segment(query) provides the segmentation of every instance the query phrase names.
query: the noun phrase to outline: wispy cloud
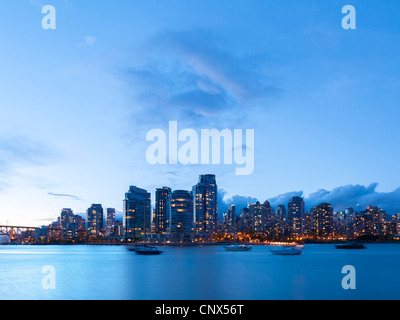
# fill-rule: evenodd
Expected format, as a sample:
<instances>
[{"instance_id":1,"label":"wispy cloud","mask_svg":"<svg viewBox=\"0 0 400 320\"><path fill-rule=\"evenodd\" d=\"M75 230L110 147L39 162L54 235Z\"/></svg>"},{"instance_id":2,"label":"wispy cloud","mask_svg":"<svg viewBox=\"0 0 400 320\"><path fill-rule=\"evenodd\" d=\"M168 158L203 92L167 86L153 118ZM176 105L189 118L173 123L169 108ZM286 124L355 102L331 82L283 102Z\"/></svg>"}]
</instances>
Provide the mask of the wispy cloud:
<instances>
[{"instance_id":1,"label":"wispy cloud","mask_svg":"<svg viewBox=\"0 0 400 320\"><path fill-rule=\"evenodd\" d=\"M89 46L93 46L95 43L97 39L95 38L97 37L91 36L85 36L84 41L85 39L85 44Z\"/></svg>"},{"instance_id":2,"label":"wispy cloud","mask_svg":"<svg viewBox=\"0 0 400 320\"><path fill-rule=\"evenodd\" d=\"M192 126L196 126L203 123L219 125L230 124L234 121L243 121L247 114L252 111L255 105L266 104L266 100L275 95L279 90L268 74L266 57L260 56L235 55L215 34L202 30L180 32L163 32L150 39L145 45L132 52L132 62L123 69L124 78L136 102L133 110L136 123L157 124L164 124L167 120L179 120Z\"/></svg>"},{"instance_id":3,"label":"wispy cloud","mask_svg":"<svg viewBox=\"0 0 400 320\"><path fill-rule=\"evenodd\" d=\"M9 186L9 177L14 175L17 169L19 168L31 166L42 166L48 163L49 159L53 159L56 155L54 151L44 144L22 136L2 136L0 139L0 190L5 187Z\"/></svg>"},{"instance_id":4,"label":"wispy cloud","mask_svg":"<svg viewBox=\"0 0 400 320\"><path fill-rule=\"evenodd\" d=\"M59 198L61 197L74 199L75 200L82 200L78 197L73 195L67 194L61 194L49 192L48 195Z\"/></svg>"},{"instance_id":5,"label":"wispy cloud","mask_svg":"<svg viewBox=\"0 0 400 320\"><path fill-rule=\"evenodd\" d=\"M0 137L0 153L1 157L0 164L0 170L5 170L13 164L26 163L43 164L43 159L48 156L51 152L45 145L40 143L21 136L11 136L7 137Z\"/></svg>"}]
</instances>

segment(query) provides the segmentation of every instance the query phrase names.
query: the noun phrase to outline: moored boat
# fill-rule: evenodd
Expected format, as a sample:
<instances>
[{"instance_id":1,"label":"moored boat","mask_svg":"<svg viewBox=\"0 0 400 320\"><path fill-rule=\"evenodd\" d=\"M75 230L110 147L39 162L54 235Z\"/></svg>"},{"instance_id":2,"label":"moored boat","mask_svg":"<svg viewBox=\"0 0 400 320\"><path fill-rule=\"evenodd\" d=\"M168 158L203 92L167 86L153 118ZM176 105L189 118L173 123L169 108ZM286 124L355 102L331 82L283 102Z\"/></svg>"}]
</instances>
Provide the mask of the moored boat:
<instances>
[{"instance_id":1,"label":"moored boat","mask_svg":"<svg viewBox=\"0 0 400 320\"><path fill-rule=\"evenodd\" d=\"M224 246L225 250L230 251L249 251L253 248L251 246L247 245L232 245L228 246Z\"/></svg>"},{"instance_id":2,"label":"moored boat","mask_svg":"<svg viewBox=\"0 0 400 320\"><path fill-rule=\"evenodd\" d=\"M336 245L335 247L338 249L363 249L367 248L362 244L358 243L347 243L349 244Z\"/></svg>"},{"instance_id":3,"label":"moored boat","mask_svg":"<svg viewBox=\"0 0 400 320\"><path fill-rule=\"evenodd\" d=\"M295 245L283 245L281 246L277 246L270 248L270 252L274 255L301 255L303 252L303 246Z\"/></svg>"},{"instance_id":4,"label":"moored boat","mask_svg":"<svg viewBox=\"0 0 400 320\"><path fill-rule=\"evenodd\" d=\"M144 245L146 246L136 247L128 247L128 250L131 251L135 251L137 254L142 255L158 255L162 253L162 251L155 246Z\"/></svg>"}]
</instances>

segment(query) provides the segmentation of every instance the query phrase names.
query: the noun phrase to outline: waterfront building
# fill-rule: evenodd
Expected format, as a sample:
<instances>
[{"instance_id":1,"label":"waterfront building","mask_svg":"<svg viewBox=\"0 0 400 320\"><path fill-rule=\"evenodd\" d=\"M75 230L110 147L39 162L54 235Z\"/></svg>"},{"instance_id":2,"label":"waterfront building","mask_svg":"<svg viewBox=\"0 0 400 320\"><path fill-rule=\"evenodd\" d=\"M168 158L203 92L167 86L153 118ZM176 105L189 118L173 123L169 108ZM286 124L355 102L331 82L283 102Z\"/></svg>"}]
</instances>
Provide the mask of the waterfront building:
<instances>
[{"instance_id":1,"label":"waterfront building","mask_svg":"<svg viewBox=\"0 0 400 320\"><path fill-rule=\"evenodd\" d=\"M41 228L35 230L35 241L36 241L40 243L46 243L47 241L47 236L48 238L47 231L47 227L45 226L41 226Z\"/></svg>"},{"instance_id":2,"label":"waterfront building","mask_svg":"<svg viewBox=\"0 0 400 320\"><path fill-rule=\"evenodd\" d=\"M115 208L107 208L106 228L107 230L111 228L115 225L116 217L116 213Z\"/></svg>"},{"instance_id":3,"label":"waterfront building","mask_svg":"<svg viewBox=\"0 0 400 320\"><path fill-rule=\"evenodd\" d=\"M363 212L364 218L364 234L367 235L374 235L378 236L380 235L384 235L384 229L383 224L385 220L386 216L384 211L375 206L370 206L366 208L367 209Z\"/></svg>"},{"instance_id":4,"label":"waterfront building","mask_svg":"<svg viewBox=\"0 0 400 320\"><path fill-rule=\"evenodd\" d=\"M248 206L251 219L252 223L252 231L255 233L260 234L264 234L266 231L268 220L268 215L271 211L270 212L271 209L269 205L269 202L262 204L258 201L254 204L249 204Z\"/></svg>"},{"instance_id":5,"label":"waterfront building","mask_svg":"<svg viewBox=\"0 0 400 320\"><path fill-rule=\"evenodd\" d=\"M193 229L193 196L191 192L184 190L177 190L172 192L170 202L170 234L175 238L183 239L184 238L189 238L192 233Z\"/></svg>"},{"instance_id":6,"label":"waterfront building","mask_svg":"<svg viewBox=\"0 0 400 320\"><path fill-rule=\"evenodd\" d=\"M266 232L271 233L273 232L274 227L275 217L273 213L273 208L271 207L270 202L266 200L262 205L264 214L265 214L265 220L266 218L265 226Z\"/></svg>"},{"instance_id":7,"label":"waterfront building","mask_svg":"<svg viewBox=\"0 0 400 320\"><path fill-rule=\"evenodd\" d=\"M285 231L287 227L286 225L287 223L287 214L285 205L278 205L276 209L275 219L274 234L274 238L277 239L283 239L285 234Z\"/></svg>"},{"instance_id":8,"label":"waterfront building","mask_svg":"<svg viewBox=\"0 0 400 320\"><path fill-rule=\"evenodd\" d=\"M290 199L288 203L288 230L292 235L297 237L303 235L303 222L305 210L305 207L303 198L295 196Z\"/></svg>"},{"instance_id":9,"label":"waterfront building","mask_svg":"<svg viewBox=\"0 0 400 320\"><path fill-rule=\"evenodd\" d=\"M224 231L228 233L234 233L236 230L236 209L235 205L230 205L226 213L224 213L223 221Z\"/></svg>"},{"instance_id":10,"label":"waterfront building","mask_svg":"<svg viewBox=\"0 0 400 320\"><path fill-rule=\"evenodd\" d=\"M346 239L349 239L354 238L354 217L355 213L353 207L350 207L345 209L345 231L346 229L345 235Z\"/></svg>"},{"instance_id":11,"label":"waterfront building","mask_svg":"<svg viewBox=\"0 0 400 320\"><path fill-rule=\"evenodd\" d=\"M73 215L70 219L70 221L67 228L67 239L69 240L73 240L77 239L81 241L85 239L86 234L85 223L85 219L81 218L83 217L79 215Z\"/></svg>"},{"instance_id":12,"label":"waterfront building","mask_svg":"<svg viewBox=\"0 0 400 320\"><path fill-rule=\"evenodd\" d=\"M109 239L114 240L122 240L124 236L123 225L124 224L120 221L116 220L114 224L112 225L108 231L107 236Z\"/></svg>"},{"instance_id":13,"label":"waterfront building","mask_svg":"<svg viewBox=\"0 0 400 320\"><path fill-rule=\"evenodd\" d=\"M327 203L322 203L313 207L311 211L311 228L315 233L316 237L324 239L331 238L333 237L334 226L333 221L333 209L331 204Z\"/></svg>"},{"instance_id":14,"label":"waterfront building","mask_svg":"<svg viewBox=\"0 0 400 320\"><path fill-rule=\"evenodd\" d=\"M60 241L62 238L62 229L61 225L60 216L57 220L57 221L52 222L48 227L47 225L47 241L50 242Z\"/></svg>"},{"instance_id":15,"label":"waterfront building","mask_svg":"<svg viewBox=\"0 0 400 320\"><path fill-rule=\"evenodd\" d=\"M135 186L130 186L129 191L125 194L124 205L124 223L125 235L126 239L136 240L143 240L145 237L150 236L151 226L151 195L146 190L139 188Z\"/></svg>"},{"instance_id":16,"label":"waterfront building","mask_svg":"<svg viewBox=\"0 0 400 320\"><path fill-rule=\"evenodd\" d=\"M156 189L155 208L153 218L153 229L152 233L157 234L163 234L168 233L171 227L170 222L171 224L171 203L170 205L171 197L171 188L166 187Z\"/></svg>"},{"instance_id":17,"label":"waterfront building","mask_svg":"<svg viewBox=\"0 0 400 320\"><path fill-rule=\"evenodd\" d=\"M217 192L217 187L215 175L208 174L206 175L200 175L198 184L192 187L194 216L193 217L193 227L197 237L204 238L211 238L214 232L217 232L218 224L218 215Z\"/></svg>"},{"instance_id":18,"label":"waterfront building","mask_svg":"<svg viewBox=\"0 0 400 320\"><path fill-rule=\"evenodd\" d=\"M309 237L311 234L312 236L312 218L311 213L306 213L304 214L303 225L303 235Z\"/></svg>"},{"instance_id":19,"label":"waterfront building","mask_svg":"<svg viewBox=\"0 0 400 320\"><path fill-rule=\"evenodd\" d=\"M238 224L237 231L244 232L242 233L247 233L251 232L252 228L252 223L250 215L250 211L249 208L246 207L241 209Z\"/></svg>"},{"instance_id":20,"label":"waterfront building","mask_svg":"<svg viewBox=\"0 0 400 320\"><path fill-rule=\"evenodd\" d=\"M103 209L101 204L92 204L92 205L87 211L87 236L90 238L95 238L102 237L104 233L103 234L104 222L104 214Z\"/></svg>"},{"instance_id":21,"label":"waterfront building","mask_svg":"<svg viewBox=\"0 0 400 320\"><path fill-rule=\"evenodd\" d=\"M61 212L60 221L62 232L62 238L65 239L69 239L69 231L68 233L69 226L71 222L71 219L73 216L74 215L72 210L68 208L64 208Z\"/></svg>"}]
</instances>

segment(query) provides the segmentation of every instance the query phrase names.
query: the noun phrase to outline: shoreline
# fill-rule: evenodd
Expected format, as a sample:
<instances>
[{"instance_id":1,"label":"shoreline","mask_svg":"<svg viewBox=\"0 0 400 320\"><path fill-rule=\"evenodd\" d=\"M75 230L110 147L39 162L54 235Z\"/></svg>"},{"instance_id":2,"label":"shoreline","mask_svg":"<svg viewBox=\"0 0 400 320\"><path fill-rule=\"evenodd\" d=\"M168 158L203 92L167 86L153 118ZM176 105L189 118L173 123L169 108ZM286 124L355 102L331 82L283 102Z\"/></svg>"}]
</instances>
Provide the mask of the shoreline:
<instances>
[{"instance_id":1,"label":"shoreline","mask_svg":"<svg viewBox=\"0 0 400 320\"><path fill-rule=\"evenodd\" d=\"M232 245L232 242L218 242L196 243L168 243L146 242L137 242L133 243L129 242L117 243L110 242L98 243L85 242L81 243L28 243L24 244L10 243L4 243L0 244L0 248L2 246L137 246L146 245L164 247L189 247L212 246L223 246ZM400 246L400 241L356 241L334 240L329 240L325 241L321 240L310 240L298 242L298 244L306 245L317 244L324 244L329 245L349 243L376 244L399 244ZM278 244L283 242L276 242L254 243L244 242L242 243L237 243L235 244L254 246L265 246ZM294 241L289 243L295 243Z\"/></svg>"}]
</instances>

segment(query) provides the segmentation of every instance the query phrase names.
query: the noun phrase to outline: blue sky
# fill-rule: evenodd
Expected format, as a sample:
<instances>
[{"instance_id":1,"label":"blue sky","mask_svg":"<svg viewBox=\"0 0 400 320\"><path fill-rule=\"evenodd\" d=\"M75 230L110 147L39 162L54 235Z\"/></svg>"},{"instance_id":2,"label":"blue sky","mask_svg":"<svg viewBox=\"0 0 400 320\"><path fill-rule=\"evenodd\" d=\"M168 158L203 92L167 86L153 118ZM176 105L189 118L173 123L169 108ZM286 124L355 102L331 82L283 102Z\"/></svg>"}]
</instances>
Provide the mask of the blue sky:
<instances>
[{"instance_id":1,"label":"blue sky","mask_svg":"<svg viewBox=\"0 0 400 320\"><path fill-rule=\"evenodd\" d=\"M0 109L0 223L38 225L45 224L57 217L63 207L71 207L76 212L84 212L93 202L122 211L122 199L130 184L153 191L157 187L167 185L175 189L190 189L201 173L215 173L226 201L237 195L263 200L286 201L287 193L301 194L311 201L330 200L341 207L361 201L386 205L389 212L399 209L398 128L400 26L398 1L293 1L149 1L3 0L0 5ZM178 120L180 128L255 129L255 171L251 176L235 177L233 166L150 166L145 159L147 131L154 128L166 128L172 120ZM357 10L357 30L345 30L341 28L342 6L352 4ZM57 11L57 30L43 30L41 9L44 4L53 4Z\"/></svg>"}]
</instances>

